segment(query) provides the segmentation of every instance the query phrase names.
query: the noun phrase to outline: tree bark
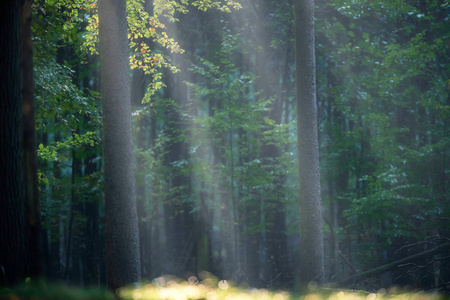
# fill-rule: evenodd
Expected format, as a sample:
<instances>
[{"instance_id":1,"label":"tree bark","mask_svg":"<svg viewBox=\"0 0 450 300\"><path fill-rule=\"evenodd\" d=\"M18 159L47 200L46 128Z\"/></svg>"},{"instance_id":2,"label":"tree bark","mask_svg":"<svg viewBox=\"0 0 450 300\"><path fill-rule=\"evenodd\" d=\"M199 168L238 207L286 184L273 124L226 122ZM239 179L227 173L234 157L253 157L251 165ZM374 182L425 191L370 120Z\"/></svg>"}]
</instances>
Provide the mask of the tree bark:
<instances>
[{"instance_id":1,"label":"tree bark","mask_svg":"<svg viewBox=\"0 0 450 300\"><path fill-rule=\"evenodd\" d=\"M13 285L25 276L26 239L25 216L25 196L23 150L23 124L21 88L22 84L20 61L20 18L19 1L11 0L0 2L0 23L2 30L0 37L0 159L0 285Z\"/></svg>"},{"instance_id":2,"label":"tree bark","mask_svg":"<svg viewBox=\"0 0 450 300\"><path fill-rule=\"evenodd\" d=\"M135 189L131 115L130 88L128 53L126 6L125 1L117 0L102 0L98 3L101 76L101 93L103 113L103 126L105 190L105 209L106 223L105 227L107 254L107 283L109 288L114 289L130 283L139 281L141 275Z\"/></svg>"},{"instance_id":3,"label":"tree bark","mask_svg":"<svg viewBox=\"0 0 450 300\"><path fill-rule=\"evenodd\" d=\"M28 245L27 254L27 276L34 278L40 276L42 272L42 255L40 239L40 215L39 194L37 170L36 139L34 105L33 65L32 40L32 36L31 21L32 23L31 8L32 0L28 0L21 6L21 18L22 66L22 86L24 131L23 136L24 158L24 164L26 203L26 220Z\"/></svg>"},{"instance_id":4,"label":"tree bark","mask_svg":"<svg viewBox=\"0 0 450 300\"><path fill-rule=\"evenodd\" d=\"M324 252L320 190L317 115L316 90L314 20L314 0L296 0L294 10L295 22L296 56L295 54L296 66L297 112L299 179L299 193L301 236L300 260L301 266L300 276L303 287L312 281L320 284L324 283Z\"/></svg>"}]
</instances>

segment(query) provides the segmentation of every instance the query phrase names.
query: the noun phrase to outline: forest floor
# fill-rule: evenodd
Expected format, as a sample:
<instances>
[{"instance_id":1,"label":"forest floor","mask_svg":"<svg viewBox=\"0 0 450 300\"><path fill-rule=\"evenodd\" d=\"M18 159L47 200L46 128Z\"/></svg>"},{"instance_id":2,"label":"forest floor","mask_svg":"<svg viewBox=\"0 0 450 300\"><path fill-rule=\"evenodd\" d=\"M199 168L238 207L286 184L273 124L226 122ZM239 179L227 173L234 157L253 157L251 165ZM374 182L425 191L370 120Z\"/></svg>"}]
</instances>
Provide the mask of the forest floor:
<instances>
[{"instance_id":1,"label":"forest floor","mask_svg":"<svg viewBox=\"0 0 450 300\"><path fill-rule=\"evenodd\" d=\"M286 291L278 291L263 289L252 289L233 286L224 280L220 281L210 278L200 281L191 278L188 282L165 278L135 287L129 287L117 290L116 295L109 291L97 288L82 288L69 287L63 284L53 284L43 283L22 285L12 289L4 288L0 289L0 300L19 300L23 299L32 300L86 300L151 300L155 299L174 300L192 300L196 299L213 300L267 300L271 299L278 300L291 300L295 299L304 300L377 300L381 299L404 300L439 300L450 299L450 295L434 293L426 293L421 291L407 292L394 289L387 291L381 290L377 293L371 293L363 291L357 291L333 289L314 289L304 293L294 293Z\"/></svg>"}]
</instances>

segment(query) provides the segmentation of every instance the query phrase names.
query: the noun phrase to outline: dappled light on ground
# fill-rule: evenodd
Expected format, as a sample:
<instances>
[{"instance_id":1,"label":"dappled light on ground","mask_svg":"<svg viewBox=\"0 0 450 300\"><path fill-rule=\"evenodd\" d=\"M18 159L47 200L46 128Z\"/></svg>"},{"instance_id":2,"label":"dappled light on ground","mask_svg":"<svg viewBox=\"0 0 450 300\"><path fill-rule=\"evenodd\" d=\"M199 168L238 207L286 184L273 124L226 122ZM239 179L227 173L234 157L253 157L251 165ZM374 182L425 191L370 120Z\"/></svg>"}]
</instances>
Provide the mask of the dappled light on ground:
<instances>
[{"instance_id":1,"label":"dappled light on ground","mask_svg":"<svg viewBox=\"0 0 450 300\"><path fill-rule=\"evenodd\" d=\"M400 293L394 289L389 292L383 289L376 293L370 293L361 291L333 290L326 289L322 290L318 289L302 294L297 294L285 291L273 291L265 289L245 288L234 286L231 282L224 280L219 280L214 277L209 277L201 280L192 275L187 281L179 280L173 277L161 277L156 279L151 283L143 285L137 288L133 287L125 288L118 291L119 296L123 299L130 300L147 300L154 299L177 300L205 299L208 300L230 300L234 299L243 300L267 300L271 299L278 300L298 299L303 300L374 300L384 299L405 300L420 300L431 299L435 300L446 299L444 295L438 294L419 292L414 292Z\"/></svg>"},{"instance_id":2,"label":"dappled light on ground","mask_svg":"<svg viewBox=\"0 0 450 300\"><path fill-rule=\"evenodd\" d=\"M274 299L278 300L293 299L287 292L277 292L264 289L244 289L234 286L227 281L223 280L219 281L212 278L202 281L197 284L190 284L187 282L182 282L173 280L162 286L152 284L148 284L138 288L133 288L123 289L119 292L120 298L137 300L152 299L172 299L176 300L201 299L209 299L213 300L226 299L259 299L263 300L268 299Z\"/></svg>"},{"instance_id":3,"label":"dappled light on ground","mask_svg":"<svg viewBox=\"0 0 450 300\"><path fill-rule=\"evenodd\" d=\"M155 279L150 283L121 288L116 291L118 297L114 297L113 293L101 288L80 288L70 287L63 284L58 284L42 282L23 284L11 289L7 288L0 288L0 300L84 300L121 300L242 300L368 300L381 300L385 299L396 300L441 300L448 299L450 295L420 292L406 292L395 289L387 291L382 289L375 293L371 293L363 291L357 291L334 289L310 289L303 293L297 293L264 289L247 288L235 286L232 282L218 279L212 276L202 279L192 276L185 281L172 276L165 276Z\"/></svg>"}]
</instances>

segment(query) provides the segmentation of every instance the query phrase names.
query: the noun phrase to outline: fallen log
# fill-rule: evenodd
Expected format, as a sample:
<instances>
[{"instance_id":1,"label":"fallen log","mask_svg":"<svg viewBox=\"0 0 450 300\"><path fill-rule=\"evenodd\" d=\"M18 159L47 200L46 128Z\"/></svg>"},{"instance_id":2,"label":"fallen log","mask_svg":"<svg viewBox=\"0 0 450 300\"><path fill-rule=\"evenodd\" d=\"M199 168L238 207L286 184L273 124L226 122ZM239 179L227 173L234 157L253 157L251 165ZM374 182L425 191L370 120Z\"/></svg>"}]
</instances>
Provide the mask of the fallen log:
<instances>
[{"instance_id":1,"label":"fallen log","mask_svg":"<svg viewBox=\"0 0 450 300\"><path fill-rule=\"evenodd\" d=\"M425 256L431 255L440 251L445 248L449 247L450 243L445 243L440 245L435 248L419 253L410 256L378 267L370 270L365 271L343 279L343 280L338 281L338 285L344 285L358 281L360 281L370 276L378 274L394 268L400 265L416 260Z\"/></svg>"}]
</instances>

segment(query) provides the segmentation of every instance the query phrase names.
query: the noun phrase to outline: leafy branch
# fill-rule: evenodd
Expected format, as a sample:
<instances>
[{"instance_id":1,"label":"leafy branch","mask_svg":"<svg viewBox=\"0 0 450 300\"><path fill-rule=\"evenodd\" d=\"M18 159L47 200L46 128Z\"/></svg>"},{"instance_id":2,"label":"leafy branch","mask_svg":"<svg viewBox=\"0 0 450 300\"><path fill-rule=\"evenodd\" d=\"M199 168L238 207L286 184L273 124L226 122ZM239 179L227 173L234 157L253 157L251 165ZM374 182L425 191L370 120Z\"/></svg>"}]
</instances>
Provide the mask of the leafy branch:
<instances>
[{"instance_id":1,"label":"leafy branch","mask_svg":"<svg viewBox=\"0 0 450 300\"><path fill-rule=\"evenodd\" d=\"M98 143L97 139L98 135L98 131L89 132L89 131L84 134L80 135L75 133L64 142L58 142L45 146L42 144L39 145L37 152L38 158L49 161L60 161L64 160L69 157L62 155L62 152L68 150L78 149L84 146L89 146L94 147L96 143Z\"/></svg>"}]
</instances>

